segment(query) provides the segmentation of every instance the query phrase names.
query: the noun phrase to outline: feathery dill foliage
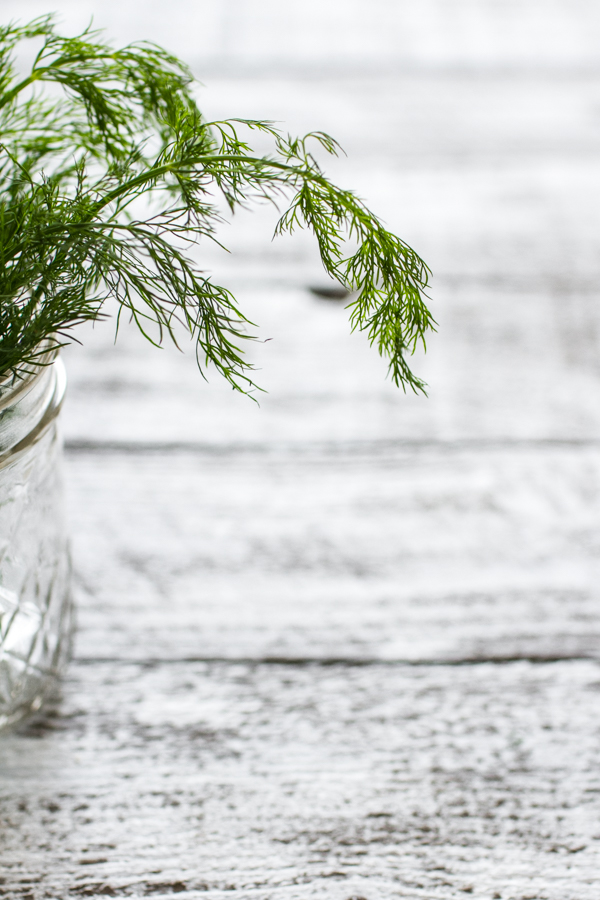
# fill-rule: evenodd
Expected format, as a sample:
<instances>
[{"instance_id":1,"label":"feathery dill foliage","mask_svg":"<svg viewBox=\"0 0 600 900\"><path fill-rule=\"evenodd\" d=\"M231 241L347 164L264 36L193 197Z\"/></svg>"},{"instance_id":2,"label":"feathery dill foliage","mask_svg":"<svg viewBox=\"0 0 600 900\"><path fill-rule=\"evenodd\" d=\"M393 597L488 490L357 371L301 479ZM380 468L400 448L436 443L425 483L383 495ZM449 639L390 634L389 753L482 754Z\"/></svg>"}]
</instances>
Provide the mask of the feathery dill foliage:
<instances>
[{"instance_id":1,"label":"feathery dill foliage","mask_svg":"<svg viewBox=\"0 0 600 900\"><path fill-rule=\"evenodd\" d=\"M394 383L423 391L423 383L411 372L406 360L434 324L423 300L429 270L413 250L388 231L353 193L335 187L325 176L308 147L311 140L332 155L340 149L333 139L319 132L298 140L283 136L267 122L242 120L205 122L189 90L194 78L184 64L156 45L141 42L116 51L89 29L76 38L60 37L50 15L23 26L0 27L0 374L20 370L39 361L43 341L63 346L73 325L102 317L103 302L112 297L150 340L159 345L167 335L176 342L176 323L183 323L195 342L201 372L211 363L237 389L247 393L254 387L241 345L253 337L233 295L204 275L189 257L191 246L203 236L215 240L220 217L213 198L218 189L232 211L256 199L289 204L276 227L277 234L308 226L315 234L325 270L349 290L361 292L350 305L352 328L364 330L388 362ZM14 69L14 52L19 41L32 38L42 44L28 76L19 79ZM240 127L267 133L274 143L271 156L254 155L251 146L237 135ZM156 212L145 218L134 217L138 198L151 198ZM358 250L346 259L343 245L353 239Z\"/></svg>"}]
</instances>

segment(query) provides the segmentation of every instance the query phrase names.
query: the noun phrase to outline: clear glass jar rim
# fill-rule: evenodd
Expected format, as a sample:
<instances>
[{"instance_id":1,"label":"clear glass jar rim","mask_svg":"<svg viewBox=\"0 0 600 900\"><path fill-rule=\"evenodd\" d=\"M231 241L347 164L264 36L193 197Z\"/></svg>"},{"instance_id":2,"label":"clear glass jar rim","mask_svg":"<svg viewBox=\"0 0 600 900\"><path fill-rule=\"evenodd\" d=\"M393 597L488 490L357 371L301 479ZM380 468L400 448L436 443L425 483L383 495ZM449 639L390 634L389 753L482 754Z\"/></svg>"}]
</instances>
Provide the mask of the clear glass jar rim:
<instances>
[{"instance_id":1,"label":"clear glass jar rim","mask_svg":"<svg viewBox=\"0 0 600 900\"><path fill-rule=\"evenodd\" d=\"M40 359L43 361L35 365L35 368L21 376L17 374L11 373L0 379L0 392L7 391L4 393L0 393L0 411L15 404L19 399L31 389L43 374L45 369L54 362L58 352L57 348L51 346L48 341L47 349L40 352ZM11 379L14 384L11 384Z\"/></svg>"}]
</instances>

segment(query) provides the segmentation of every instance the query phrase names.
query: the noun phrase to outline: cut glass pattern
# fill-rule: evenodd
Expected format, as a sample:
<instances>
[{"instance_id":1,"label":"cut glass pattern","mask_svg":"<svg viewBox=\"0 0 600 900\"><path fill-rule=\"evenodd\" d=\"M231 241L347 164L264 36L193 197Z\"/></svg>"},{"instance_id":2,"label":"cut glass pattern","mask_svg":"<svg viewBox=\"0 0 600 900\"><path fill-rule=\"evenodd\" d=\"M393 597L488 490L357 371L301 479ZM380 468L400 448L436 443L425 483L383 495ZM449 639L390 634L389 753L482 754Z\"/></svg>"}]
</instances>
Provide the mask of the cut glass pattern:
<instances>
[{"instance_id":1,"label":"cut glass pattern","mask_svg":"<svg viewBox=\"0 0 600 900\"><path fill-rule=\"evenodd\" d=\"M63 497L60 468L61 449L55 419L49 422L38 440L29 443L21 438L23 448L12 457L0 459L0 729L15 723L40 707L44 699L52 689L67 654L70 634L69 559L63 510ZM30 424L33 431L46 411L37 408ZM56 381L55 364L48 367L41 378ZM2 446L2 428L10 407L0 412L0 446Z\"/></svg>"}]
</instances>

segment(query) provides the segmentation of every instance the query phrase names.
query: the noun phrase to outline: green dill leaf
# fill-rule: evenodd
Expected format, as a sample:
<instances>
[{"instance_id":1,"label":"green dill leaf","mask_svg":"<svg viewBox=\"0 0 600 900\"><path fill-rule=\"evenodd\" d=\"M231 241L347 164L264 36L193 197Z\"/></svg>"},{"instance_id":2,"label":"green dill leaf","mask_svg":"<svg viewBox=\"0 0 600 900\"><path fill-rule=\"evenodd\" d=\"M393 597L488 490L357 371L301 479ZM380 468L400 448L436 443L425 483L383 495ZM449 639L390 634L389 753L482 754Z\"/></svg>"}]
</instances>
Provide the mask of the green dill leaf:
<instances>
[{"instance_id":1,"label":"green dill leaf","mask_svg":"<svg viewBox=\"0 0 600 900\"><path fill-rule=\"evenodd\" d=\"M311 148L336 156L342 150L331 136L317 131L298 139L282 135L270 122L238 119L206 122L192 96L193 75L181 61L154 44L139 43L115 50L91 27L73 39L57 35L52 16L44 16L24 26L10 25L0 28L0 375L36 364L48 343L60 346L72 339L72 329L82 322L101 319L107 299L117 300L120 316L126 314L152 343L177 342L181 327L194 339L201 373L213 366L237 390L248 394L255 388L242 346L255 337L233 294L207 277L192 260L191 247L204 237L216 241L222 218L213 196L217 189L231 211L262 200L287 207L276 226L276 234L307 227L314 233L325 270L355 297L349 304L352 328L364 331L387 362L394 383L423 392L425 384L413 374L407 361L435 324L425 303L429 269L415 252L386 228L354 193L338 188L327 179ZM18 78L13 63L18 42L34 38L42 45L27 76ZM256 155L246 136L258 130L273 141L270 155ZM152 200L154 213L141 221L133 213L140 198ZM349 239L358 247L351 256L344 255Z\"/></svg>"}]
</instances>

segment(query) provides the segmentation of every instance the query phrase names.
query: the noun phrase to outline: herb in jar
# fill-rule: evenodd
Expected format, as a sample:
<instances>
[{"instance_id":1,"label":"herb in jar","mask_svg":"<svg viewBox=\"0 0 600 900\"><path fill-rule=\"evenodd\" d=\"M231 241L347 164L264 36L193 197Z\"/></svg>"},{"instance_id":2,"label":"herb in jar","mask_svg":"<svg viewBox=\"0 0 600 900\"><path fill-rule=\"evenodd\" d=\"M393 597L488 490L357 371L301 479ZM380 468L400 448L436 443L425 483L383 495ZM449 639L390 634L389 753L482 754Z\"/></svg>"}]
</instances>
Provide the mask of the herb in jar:
<instances>
[{"instance_id":1,"label":"herb in jar","mask_svg":"<svg viewBox=\"0 0 600 900\"><path fill-rule=\"evenodd\" d=\"M244 358L242 344L255 336L247 330L252 327L231 292L202 273L189 254L200 237L215 240L221 216L213 195L220 192L231 211L259 199L288 205L277 223L276 234L307 226L314 232L325 270L355 297L349 303L352 328L364 331L389 363L391 378L398 385L421 392L425 385L411 370L407 360L435 325L424 301L429 269L412 249L386 229L355 194L331 184L313 154L314 147L335 155L340 149L332 137L318 131L301 138L286 137L265 120L205 121L193 98L193 77L184 63L152 43L137 43L116 51L89 29L73 39L57 35L51 15L22 26L10 25L0 29L0 375L34 366L49 342L62 347L78 323L101 318L104 303L112 297L148 338L159 345L168 336L176 342L179 322L195 341L199 369L212 365L239 391L253 391L252 367ZM42 43L29 73L20 79L15 70L15 50L27 38ZM263 132L273 142L270 155L256 154L241 133ZM153 214L136 215L140 199L153 201ZM357 248L347 256L348 240Z\"/></svg>"}]
</instances>

